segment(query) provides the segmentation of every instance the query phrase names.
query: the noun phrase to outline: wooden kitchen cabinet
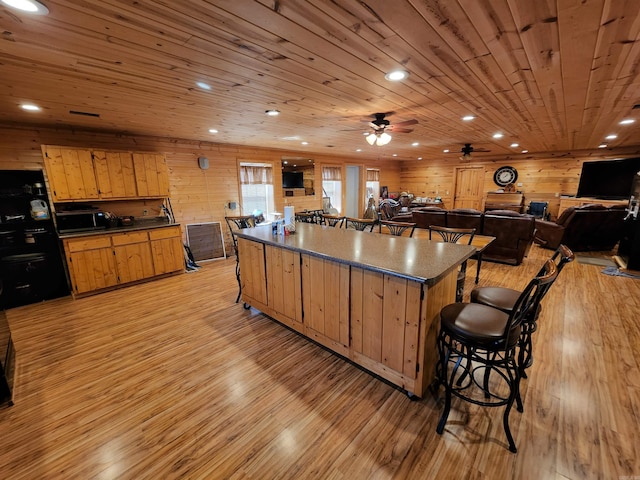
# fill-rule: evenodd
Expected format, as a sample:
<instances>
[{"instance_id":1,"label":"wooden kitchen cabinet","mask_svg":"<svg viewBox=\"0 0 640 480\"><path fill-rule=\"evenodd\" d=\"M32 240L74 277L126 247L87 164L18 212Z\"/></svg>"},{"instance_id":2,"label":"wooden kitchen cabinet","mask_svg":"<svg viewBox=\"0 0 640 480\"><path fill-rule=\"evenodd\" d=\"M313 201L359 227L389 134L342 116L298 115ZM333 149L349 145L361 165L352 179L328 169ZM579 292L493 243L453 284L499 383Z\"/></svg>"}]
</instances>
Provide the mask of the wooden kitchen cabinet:
<instances>
[{"instance_id":1,"label":"wooden kitchen cabinet","mask_svg":"<svg viewBox=\"0 0 640 480\"><path fill-rule=\"evenodd\" d=\"M133 153L133 161L138 197L164 197L169 196L169 189L168 170L164 154L142 153Z\"/></svg>"},{"instance_id":2,"label":"wooden kitchen cabinet","mask_svg":"<svg viewBox=\"0 0 640 480\"><path fill-rule=\"evenodd\" d=\"M44 145L42 147L45 166L54 202L81 200L100 200L148 198L153 197L162 198L169 196L169 183L168 170L165 155L157 153L136 153L72 148Z\"/></svg>"},{"instance_id":3,"label":"wooden kitchen cabinet","mask_svg":"<svg viewBox=\"0 0 640 480\"><path fill-rule=\"evenodd\" d=\"M98 236L63 240L73 291L76 295L95 290L111 287L118 283L115 258L111 243L110 235Z\"/></svg>"},{"instance_id":4,"label":"wooden kitchen cabinet","mask_svg":"<svg viewBox=\"0 0 640 480\"><path fill-rule=\"evenodd\" d=\"M88 293L170 273L179 272L184 269L184 258L180 226L168 226L166 227L100 235L91 235L64 239L63 243L71 282L74 295Z\"/></svg>"},{"instance_id":5,"label":"wooden kitchen cabinet","mask_svg":"<svg viewBox=\"0 0 640 480\"><path fill-rule=\"evenodd\" d=\"M59 147L43 146L43 157L52 195L55 202L74 200L98 199L99 196L91 150L74 149Z\"/></svg>"},{"instance_id":6,"label":"wooden kitchen cabinet","mask_svg":"<svg viewBox=\"0 0 640 480\"><path fill-rule=\"evenodd\" d=\"M122 233L111 235L111 240L114 252L118 277L118 283L126 283L151 277L155 275L149 240L148 231L137 231L139 232Z\"/></svg>"},{"instance_id":7,"label":"wooden kitchen cabinet","mask_svg":"<svg viewBox=\"0 0 640 480\"><path fill-rule=\"evenodd\" d=\"M156 275L178 271L184 269L185 262L184 257L184 249L180 227L176 226L159 229L149 231L149 237L154 270Z\"/></svg>"},{"instance_id":8,"label":"wooden kitchen cabinet","mask_svg":"<svg viewBox=\"0 0 640 480\"><path fill-rule=\"evenodd\" d=\"M115 152L93 151L93 163L99 191L99 195L101 199L114 198L135 198L137 195L137 188L134 174L133 161L131 153L125 152Z\"/></svg>"}]
</instances>

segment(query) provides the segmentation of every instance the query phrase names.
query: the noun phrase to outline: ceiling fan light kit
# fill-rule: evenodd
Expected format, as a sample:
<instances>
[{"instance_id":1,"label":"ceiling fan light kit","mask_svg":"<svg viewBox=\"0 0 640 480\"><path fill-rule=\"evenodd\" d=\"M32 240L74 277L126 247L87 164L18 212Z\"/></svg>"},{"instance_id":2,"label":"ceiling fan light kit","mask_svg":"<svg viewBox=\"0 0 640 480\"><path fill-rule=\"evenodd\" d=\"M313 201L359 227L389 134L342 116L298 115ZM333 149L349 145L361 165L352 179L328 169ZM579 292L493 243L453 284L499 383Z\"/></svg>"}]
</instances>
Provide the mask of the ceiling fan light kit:
<instances>
[{"instance_id":1,"label":"ceiling fan light kit","mask_svg":"<svg viewBox=\"0 0 640 480\"><path fill-rule=\"evenodd\" d=\"M384 132L374 132L365 137L367 142L371 145L383 146L387 144L391 141L392 137L388 134Z\"/></svg>"}]
</instances>

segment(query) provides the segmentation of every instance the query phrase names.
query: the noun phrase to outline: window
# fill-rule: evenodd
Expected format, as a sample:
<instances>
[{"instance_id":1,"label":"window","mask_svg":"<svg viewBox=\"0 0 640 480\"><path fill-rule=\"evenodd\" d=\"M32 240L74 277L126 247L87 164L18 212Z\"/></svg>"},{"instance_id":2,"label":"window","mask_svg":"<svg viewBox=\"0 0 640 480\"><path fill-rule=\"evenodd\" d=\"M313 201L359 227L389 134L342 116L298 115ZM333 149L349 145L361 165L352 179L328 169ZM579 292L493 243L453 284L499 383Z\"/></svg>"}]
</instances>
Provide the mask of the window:
<instances>
[{"instance_id":1,"label":"window","mask_svg":"<svg viewBox=\"0 0 640 480\"><path fill-rule=\"evenodd\" d=\"M243 213L247 215L252 214L257 215L261 213L267 221L273 220L275 209L273 182L273 170L271 164L251 163L246 163L242 162L240 166L241 200Z\"/></svg>"},{"instance_id":2,"label":"window","mask_svg":"<svg viewBox=\"0 0 640 480\"><path fill-rule=\"evenodd\" d=\"M330 207L341 213L342 209L342 192L341 171L341 167L326 167L322 167L322 174L323 180L322 184L323 190L323 197L329 198Z\"/></svg>"},{"instance_id":3,"label":"window","mask_svg":"<svg viewBox=\"0 0 640 480\"><path fill-rule=\"evenodd\" d=\"M379 200L380 189L379 174L379 170L375 169L367 169L366 173L367 177L366 184L366 196L367 200L370 198L374 198L374 204L378 206Z\"/></svg>"}]
</instances>

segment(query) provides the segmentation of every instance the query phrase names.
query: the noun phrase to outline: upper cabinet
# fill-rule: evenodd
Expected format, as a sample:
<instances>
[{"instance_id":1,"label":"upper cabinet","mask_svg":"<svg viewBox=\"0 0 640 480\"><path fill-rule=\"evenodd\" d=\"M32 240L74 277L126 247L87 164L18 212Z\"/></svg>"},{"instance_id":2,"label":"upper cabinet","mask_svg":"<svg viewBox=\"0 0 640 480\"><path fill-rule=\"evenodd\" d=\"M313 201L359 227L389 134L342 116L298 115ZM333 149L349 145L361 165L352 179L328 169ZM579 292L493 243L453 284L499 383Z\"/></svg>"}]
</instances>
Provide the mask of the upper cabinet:
<instances>
[{"instance_id":1,"label":"upper cabinet","mask_svg":"<svg viewBox=\"0 0 640 480\"><path fill-rule=\"evenodd\" d=\"M164 155L155 153L138 153L68 148L42 145L45 166L54 202L81 200L103 200L157 197L167 197L169 193L168 169Z\"/></svg>"},{"instance_id":2,"label":"upper cabinet","mask_svg":"<svg viewBox=\"0 0 640 480\"><path fill-rule=\"evenodd\" d=\"M91 150L68 149L59 147L48 147L43 150L44 161L54 201L59 201L89 199L98 199L99 197Z\"/></svg>"},{"instance_id":3,"label":"upper cabinet","mask_svg":"<svg viewBox=\"0 0 640 480\"><path fill-rule=\"evenodd\" d=\"M97 179L100 198L133 198L138 196L132 158L131 154L126 152L115 152L93 151L93 157L94 167Z\"/></svg>"},{"instance_id":4,"label":"upper cabinet","mask_svg":"<svg viewBox=\"0 0 640 480\"><path fill-rule=\"evenodd\" d=\"M164 197L169 195L169 191L168 170L165 157L161 154L133 153L133 160L138 196L145 197Z\"/></svg>"}]
</instances>

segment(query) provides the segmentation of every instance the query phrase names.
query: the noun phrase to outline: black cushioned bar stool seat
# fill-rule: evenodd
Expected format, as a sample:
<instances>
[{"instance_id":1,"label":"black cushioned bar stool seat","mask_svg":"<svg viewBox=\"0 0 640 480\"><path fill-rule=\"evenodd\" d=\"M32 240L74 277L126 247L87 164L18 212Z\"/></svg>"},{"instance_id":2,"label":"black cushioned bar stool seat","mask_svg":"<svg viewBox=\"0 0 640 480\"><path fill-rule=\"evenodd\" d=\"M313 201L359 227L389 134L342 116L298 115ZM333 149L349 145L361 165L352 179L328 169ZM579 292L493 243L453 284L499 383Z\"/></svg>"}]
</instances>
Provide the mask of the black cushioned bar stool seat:
<instances>
[{"instance_id":1,"label":"black cushioned bar stool seat","mask_svg":"<svg viewBox=\"0 0 640 480\"><path fill-rule=\"evenodd\" d=\"M471 302L481 304L495 308L508 314L511 312L521 293L520 291L514 289L503 287L478 287L473 290L470 295ZM530 367L533 361L532 350L532 335L537 329L537 320L540 314L541 309L539 305L535 311L529 313L523 321L520 342L520 350L518 354L518 362L521 376L525 378L527 377L525 369ZM559 274L566 264L574 260L575 256L571 250L564 245L560 245L553 255L550 260L555 263ZM542 292L541 300L544 297L553 283L552 281Z\"/></svg>"}]
</instances>

